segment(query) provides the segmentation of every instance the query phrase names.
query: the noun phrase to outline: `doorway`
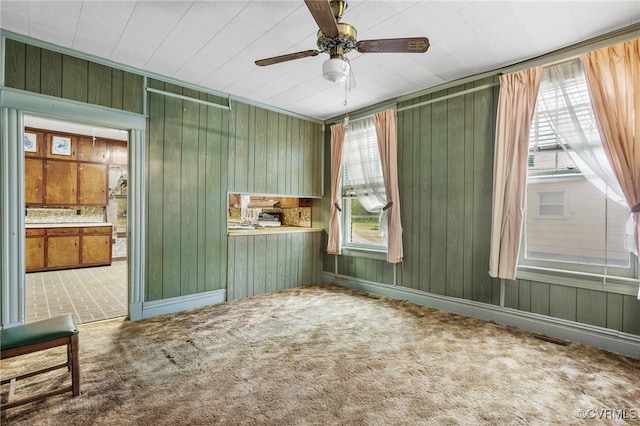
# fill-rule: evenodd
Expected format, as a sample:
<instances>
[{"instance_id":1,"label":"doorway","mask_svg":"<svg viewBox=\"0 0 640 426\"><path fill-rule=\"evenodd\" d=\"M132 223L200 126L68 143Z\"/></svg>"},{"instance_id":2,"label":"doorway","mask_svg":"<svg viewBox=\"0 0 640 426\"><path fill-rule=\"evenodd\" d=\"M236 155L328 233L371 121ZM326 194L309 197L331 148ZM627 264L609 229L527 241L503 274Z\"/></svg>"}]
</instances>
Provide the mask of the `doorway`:
<instances>
[{"instance_id":1,"label":"doorway","mask_svg":"<svg viewBox=\"0 0 640 426\"><path fill-rule=\"evenodd\" d=\"M120 130L24 115L25 141L25 226L26 230L25 293L25 323L70 313L78 324L125 316L128 312L127 200L128 166L128 132ZM51 171L57 168L65 171L57 174ZM55 202L46 192L56 195ZM41 190L32 191L40 183Z\"/></svg>"}]
</instances>

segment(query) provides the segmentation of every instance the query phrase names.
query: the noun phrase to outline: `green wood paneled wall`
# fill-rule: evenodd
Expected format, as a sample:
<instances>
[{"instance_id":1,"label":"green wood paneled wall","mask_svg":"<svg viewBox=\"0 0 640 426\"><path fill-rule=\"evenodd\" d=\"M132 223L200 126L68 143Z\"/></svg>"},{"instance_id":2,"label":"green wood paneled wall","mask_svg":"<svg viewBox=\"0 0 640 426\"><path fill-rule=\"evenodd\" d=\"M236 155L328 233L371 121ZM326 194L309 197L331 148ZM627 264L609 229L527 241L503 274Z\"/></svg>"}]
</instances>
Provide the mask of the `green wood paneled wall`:
<instances>
[{"instance_id":1,"label":"green wood paneled wall","mask_svg":"<svg viewBox=\"0 0 640 426\"><path fill-rule=\"evenodd\" d=\"M397 117L399 178L405 262L397 268L397 285L428 292L500 305L500 281L488 276L494 130L498 86L399 112ZM640 335L640 302L633 296L525 280L505 283L505 307ZM365 280L393 284L393 266L385 262L348 256L338 256L338 273ZM412 105L492 82L492 79L485 79L456 88L411 100L397 107ZM335 257L327 254L324 246L323 270L335 273ZM331 172L325 165L325 175Z\"/></svg>"},{"instance_id":2,"label":"green wood paneled wall","mask_svg":"<svg viewBox=\"0 0 640 426\"><path fill-rule=\"evenodd\" d=\"M397 284L409 288L489 303L499 303L499 282L490 278L488 274L489 229L491 209L493 142L495 116L496 88L487 88L398 112L397 117L399 185L405 261L397 270ZM341 256L338 263L338 273L376 282L393 283L393 266L381 261ZM466 89L491 83L493 79L485 79L456 88L416 98L402 104L398 108L428 101ZM325 270L333 272L334 263L325 257Z\"/></svg>"},{"instance_id":3,"label":"green wood paneled wall","mask_svg":"<svg viewBox=\"0 0 640 426\"><path fill-rule=\"evenodd\" d=\"M148 224L146 301L157 300L225 288L226 283L227 249L226 223L227 205L228 128L229 112L222 109L151 92L148 98L148 157L147 161L148 179ZM223 103L221 98L153 80L149 80L149 86L161 90L215 103Z\"/></svg>"},{"instance_id":4,"label":"green wood paneled wall","mask_svg":"<svg viewBox=\"0 0 640 426\"><path fill-rule=\"evenodd\" d=\"M577 322L611 329L633 334L640 335L640 301L634 296L611 293L604 291L586 289L552 284L528 280L518 280L514 281L507 281L505 285L505 307L526 311Z\"/></svg>"},{"instance_id":5,"label":"green wood paneled wall","mask_svg":"<svg viewBox=\"0 0 640 426\"><path fill-rule=\"evenodd\" d=\"M322 125L239 102L233 101L231 105L230 122L229 165L229 192L243 192L305 196L322 196Z\"/></svg>"},{"instance_id":6,"label":"green wood paneled wall","mask_svg":"<svg viewBox=\"0 0 640 426\"><path fill-rule=\"evenodd\" d=\"M5 53L5 86L13 88L112 108L137 113L143 113L144 81L142 76L30 45L6 38Z\"/></svg>"},{"instance_id":7,"label":"green wood paneled wall","mask_svg":"<svg viewBox=\"0 0 640 426\"><path fill-rule=\"evenodd\" d=\"M229 237L228 246L228 276L227 299L232 300L271 292L317 282L322 260L321 251L322 232L312 232L310 233L289 233L266 235L244 236L235 236Z\"/></svg>"}]
</instances>

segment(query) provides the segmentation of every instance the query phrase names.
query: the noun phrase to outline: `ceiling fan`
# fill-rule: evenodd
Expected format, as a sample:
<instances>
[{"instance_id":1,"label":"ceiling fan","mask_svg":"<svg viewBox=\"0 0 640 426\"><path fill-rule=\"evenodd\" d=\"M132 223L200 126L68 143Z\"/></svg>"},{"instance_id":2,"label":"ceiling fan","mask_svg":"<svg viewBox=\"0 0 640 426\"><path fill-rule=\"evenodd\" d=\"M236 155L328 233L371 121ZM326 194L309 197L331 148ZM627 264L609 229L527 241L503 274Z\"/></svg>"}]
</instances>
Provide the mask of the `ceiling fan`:
<instances>
[{"instance_id":1,"label":"ceiling fan","mask_svg":"<svg viewBox=\"0 0 640 426\"><path fill-rule=\"evenodd\" d=\"M429 47L429 40L425 37L378 39L357 41L357 30L351 25L341 21L342 15L349 5L343 0L304 0L319 28L317 35L317 45L319 50L307 50L258 60L254 62L259 66L265 66L302 58L316 56L321 53L329 53L330 58L323 63L323 74L324 78L333 82L344 82L347 78L352 77L350 64L344 55L354 49L361 53L386 53L390 52L411 53L425 53Z\"/></svg>"}]
</instances>

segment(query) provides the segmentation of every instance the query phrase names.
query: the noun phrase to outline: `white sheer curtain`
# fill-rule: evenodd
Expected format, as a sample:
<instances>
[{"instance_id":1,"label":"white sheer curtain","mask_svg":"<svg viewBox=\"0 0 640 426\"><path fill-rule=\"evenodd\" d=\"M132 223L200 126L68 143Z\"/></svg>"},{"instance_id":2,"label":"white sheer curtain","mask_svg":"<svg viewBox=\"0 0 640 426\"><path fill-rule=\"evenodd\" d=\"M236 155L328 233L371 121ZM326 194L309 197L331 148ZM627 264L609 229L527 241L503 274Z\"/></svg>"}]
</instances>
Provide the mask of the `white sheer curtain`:
<instances>
[{"instance_id":1,"label":"white sheer curtain","mask_svg":"<svg viewBox=\"0 0 640 426\"><path fill-rule=\"evenodd\" d=\"M612 201L624 206L627 206L622 190L606 156L597 127L582 64L579 59L544 67L538 99L539 104L538 108L542 116L553 129L564 149L576 164L586 179L605 196ZM625 248L635 253L635 246L632 235L625 237Z\"/></svg>"},{"instance_id":2,"label":"white sheer curtain","mask_svg":"<svg viewBox=\"0 0 640 426\"><path fill-rule=\"evenodd\" d=\"M365 209L370 212L377 212L381 213L380 224L380 233L386 246L387 238L388 221L386 217L387 211L383 209L387 202L377 139L374 118L367 118L350 122L346 131L343 152L347 176L348 190L354 194Z\"/></svg>"}]
</instances>

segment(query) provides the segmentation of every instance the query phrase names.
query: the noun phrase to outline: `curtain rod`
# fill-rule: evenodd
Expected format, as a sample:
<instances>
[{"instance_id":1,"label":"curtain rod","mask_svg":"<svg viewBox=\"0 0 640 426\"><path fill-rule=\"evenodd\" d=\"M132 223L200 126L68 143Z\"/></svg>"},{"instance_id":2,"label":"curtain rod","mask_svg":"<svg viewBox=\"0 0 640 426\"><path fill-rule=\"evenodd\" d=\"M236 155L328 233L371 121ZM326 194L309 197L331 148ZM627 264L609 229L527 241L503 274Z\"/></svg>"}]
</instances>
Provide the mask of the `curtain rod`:
<instances>
[{"instance_id":1,"label":"curtain rod","mask_svg":"<svg viewBox=\"0 0 640 426\"><path fill-rule=\"evenodd\" d=\"M204 100L199 99L182 95L161 90L147 87L147 92L159 94L170 97L172 97L193 102L209 106L227 110L231 110L231 107L226 105L218 104Z\"/></svg>"}]
</instances>

